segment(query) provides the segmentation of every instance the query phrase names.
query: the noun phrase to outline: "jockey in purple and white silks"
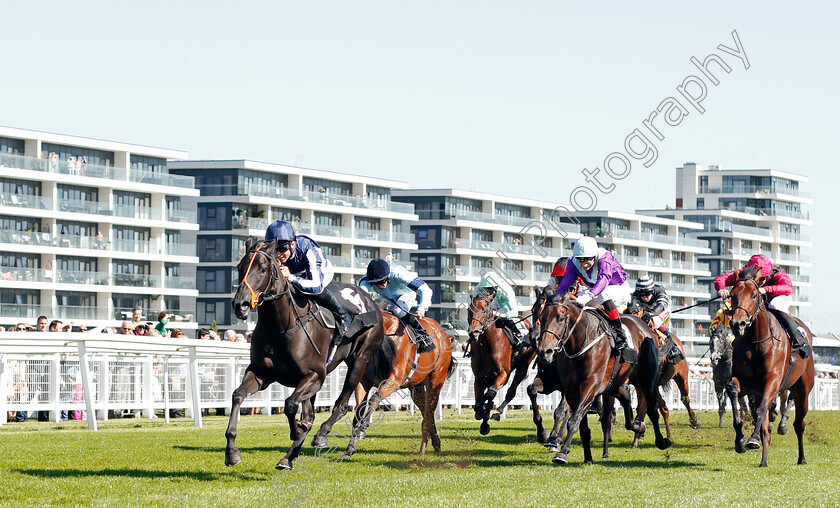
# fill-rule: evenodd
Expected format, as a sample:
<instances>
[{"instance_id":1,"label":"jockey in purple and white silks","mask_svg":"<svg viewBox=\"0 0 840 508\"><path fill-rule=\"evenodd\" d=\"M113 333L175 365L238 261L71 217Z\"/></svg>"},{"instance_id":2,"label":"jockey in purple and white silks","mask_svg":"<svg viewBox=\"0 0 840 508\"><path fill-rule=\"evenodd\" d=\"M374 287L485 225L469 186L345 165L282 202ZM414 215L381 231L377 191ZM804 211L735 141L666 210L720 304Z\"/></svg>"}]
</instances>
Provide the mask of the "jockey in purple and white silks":
<instances>
[{"instance_id":1,"label":"jockey in purple and white silks","mask_svg":"<svg viewBox=\"0 0 840 508\"><path fill-rule=\"evenodd\" d=\"M627 281L626 273L621 265L610 252L598 247L597 243L593 238L584 236L577 240L573 249L574 258L566 267L566 271L557 288L557 295L564 295L579 278L584 290L577 292L576 301L585 306L591 299L597 299L603 306L614 332L616 349L621 352L622 362L636 362L636 351L627 347L626 338L621 326L619 307L629 304L632 291Z\"/></svg>"}]
</instances>

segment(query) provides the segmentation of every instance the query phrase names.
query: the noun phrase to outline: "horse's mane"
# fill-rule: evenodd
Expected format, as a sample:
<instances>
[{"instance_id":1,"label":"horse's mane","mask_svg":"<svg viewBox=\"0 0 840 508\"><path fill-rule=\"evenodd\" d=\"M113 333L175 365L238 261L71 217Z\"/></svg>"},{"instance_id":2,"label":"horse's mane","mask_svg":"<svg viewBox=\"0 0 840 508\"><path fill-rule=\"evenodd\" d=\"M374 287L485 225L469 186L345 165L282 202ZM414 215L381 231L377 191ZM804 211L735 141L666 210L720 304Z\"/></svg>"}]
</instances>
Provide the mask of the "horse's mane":
<instances>
[{"instance_id":1,"label":"horse's mane","mask_svg":"<svg viewBox=\"0 0 840 508\"><path fill-rule=\"evenodd\" d=\"M738 274L738 281L749 280L755 280L757 274L759 269L756 265L752 265L744 268Z\"/></svg>"},{"instance_id":2,"label":"horse's mane","mask_svg":"<svg viewBox=\"0 0 840 508\"><path fill-rule=\"evenodd\" d=\"M484 299L489 296L495 294L495 290L494 288L485 286L485 287L480 288L476 294L475 294L474 298L480 299Z\"/></svg>"}]
</instances>

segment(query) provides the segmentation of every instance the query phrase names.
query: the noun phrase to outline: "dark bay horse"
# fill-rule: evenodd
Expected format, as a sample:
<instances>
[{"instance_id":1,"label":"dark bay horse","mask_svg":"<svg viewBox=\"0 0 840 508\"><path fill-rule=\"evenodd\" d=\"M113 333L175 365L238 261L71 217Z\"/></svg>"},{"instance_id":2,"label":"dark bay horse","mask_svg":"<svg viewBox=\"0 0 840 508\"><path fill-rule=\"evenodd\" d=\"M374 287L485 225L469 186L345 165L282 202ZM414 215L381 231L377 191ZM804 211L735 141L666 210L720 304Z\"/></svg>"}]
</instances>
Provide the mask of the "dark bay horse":
<instances>
[{"instance_id":1,"label":"dark bay horse","mask_svg":"<svg viewBox=\"0 0 840 508\"><path fill-rule=\"evenodd\" d=\"M773 314L769 311L757 281L759 274L754 267L747 267L739 273L739 278L731 292L733 313L729 323L736 338L733 343L733 368L732 377L727 387L727 393L733 408L733 425L736 431L735 448L739 454L749 449L763 448L760 467L767 467L771 432L768 412L771 402L784 390L789 390L796 407L795 419L793 424L798 440L798 464L805 464L803 436L805 424L804 419L808 411L808 396L814 385L814 362L813 355L806 359L791 355L791 343L782 326ZM735 409L736 399L747 394L754 395L757 403L755 414L755 429L750 438L745 441L739 412ZM812 333L798 318L796 323L805 330L807 343L812 344Z\"/></svg>"},{"instance_id":2,"label":"dark bay horse","mask_svg":"<svg viewBox=\"0 0 840 508\"><path fill-rule=\"evenodd\" d=\"M504 330L496 324L496 319L491 315L490 306L497 292L494 287L484 287L474 296L468 311L468 334L475 341L472 345L471 367L474 375L475 407L475 420L483 420L480 426L480 434L487 435L490 430L488 419L499 420L503 410L516 394L516 390L527 375L528 366L535 356L535 350L529 346L524 346L516 358L512 358L513 351ZM512 371L513 379L506 393L505 400L491 417L491 412L494 406L494 400L499 390L507 383Z\"/></svg>"},{"instance_id":3,"label":"dark bay horse","mask_svg":"<svg viewBox=\"0 0 840 508\"><path fill-rule=\"evenodd\" d=\"M613 356L608 334L609 322L592 311L587 310L564 295L551 297L543 308L539 318L541 325L538 351L545 363L553 363L555 354L559 356L557 363L563 389L572 412L567 435L561 449L552 459L555 463L567 464L573 435L580 429L585 463L592 463L591 434L587 420L587 411L597 395L604 394L604 413L608 415L612 397L619 397L625 410L626 428L637 431L642 422L631 422L632 414L629 409L626 390L620 389L628 378L636 389L638 396L646 399L647 414L654 427L657 449L667 449L673 441L663 436L660 430L657 395L659 364L657 352L649 327L635 316L624 315L621 319L629 332L628 345L638 349L638 362L617 364L618 358ZM612 429L611 418L601 418L604 437L604 457L608 456L608 444Z\"/></svg>"},{"instance_id":4,"label":"dark bay horse","mask_svg":"<svg viewBox=\"0 0 840 508\"><path fill-rule=\"evenodd\" d=\"M681 395L680 399L688 412L690 426L694 429L700 428L700 423L690 405L689 386L689 371L682 343L676 335L671 332L671 336L683 357L676 364L668 359L671 348L666 337L661 336L651 320L647 323L651 330L653 336L659 338L659 356L660 360L659 381L659 386L668 390L669 382L673 380ZM657 392L659 409L665 424L667 437L671 439L670 418L670 412L661 394ZM639 398L636 420L644 421L644 415L646 411L644 398ZM638 448L639 442L644 436L644 430L636 433L632 444L632 448ZM628 312L641 317L644 313L640 310L634 313L632 308L628 308Z\"/></svg>"},{"instance_id":5,"label":"dark bay horse","mask_svg":"<svg viewBox=\"0 0 840 508\"><path fill-rule=\"evenodd\" d=\"M732 335L731 328L721 325L713 329L710 339L710 359L712 366L712 372L716 396L719 403L719 427L723 427L723 418L726 411L727 396L725 390L732 376L732 346L729 339ZM750 418L749 407L745 397L740 397L738 401L742 419Z\"/></svg>"},{"instance_id":6,"label":"dark bay horse","mask_svg":"<svg viewBox=\"0 0 840 508\"><path fill-rule=\"evenodd\" d=\"M356 451L357 440L364 438L373 413L391 395L398 390L405 388L409 390L413 401L422 414L422 440L419 453L424 455L430 438L435 452L441 452L441 445L435 423L435 413L444 383L454 371L456 365L452 360L452 340L438 322L430 318L419 320L436 345L435 350L417 355L417 347L409 338L407 329L397 317L385 311L382 315L385 337L383 345L373 357L357 392L357 400L365 398L374 385L377 389L368 402L358 405L354 420L353 429L345 455L349 457Z\"/></svg>"},{"instance_id":7,"label":"dark bay horse","mask_svg":"<svg viewBox=\"0 0 840 508\"><path fill-rule=\"evenodd\" d=\"M232 302L235 314L244 320L252 309L259 308L258 319L252 336L250 360L241 384L233 393L231 415L227 430L226 465L233 466L241 461L241 454L235 443L240 406L246 397L266 388L275 381L296 389L285 401L284 410L290 425L291 448L275 467L290 470L306 437L314 422L314 397L321 388L328 373L344 362L348 368L342 389L330 417L322 426L316 439L322 436L326 447L326 435L334 423L346 413L350 396L362 377L369 360L380 347L384 338L380 313L369 295L355 286L333 282L330 288L356 303L360 312L374 320L374 324L350 340L345 338L334 352L333 360L328 362L334 331L311 299L299 293L280 274L275 242L253 241L249 239L246 244L247 251L238 266L240 284ZM300 409L302 419L295 419Z\"/></svg>"}]
</instances>

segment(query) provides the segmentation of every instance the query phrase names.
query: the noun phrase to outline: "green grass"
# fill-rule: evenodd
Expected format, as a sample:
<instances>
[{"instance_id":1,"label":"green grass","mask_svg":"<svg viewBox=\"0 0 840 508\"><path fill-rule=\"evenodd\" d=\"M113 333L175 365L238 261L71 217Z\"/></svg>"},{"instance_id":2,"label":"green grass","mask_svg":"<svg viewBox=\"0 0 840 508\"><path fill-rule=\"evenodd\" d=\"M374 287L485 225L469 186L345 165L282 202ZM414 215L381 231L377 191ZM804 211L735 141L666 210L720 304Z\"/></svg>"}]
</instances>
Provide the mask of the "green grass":
<instances>
[{"instance_id":1,"label":"green grass","mask_svg":"<svg viewBox=\"0 0 840 508\"><path fill-rule=\"evenodd\" d=\"M180 419L167 426L160 420L113 420L101 423L98 433L88 431L84 422L6 424L0 431L0 506L41 505L146 506L283 506L307 488L302 506L578 506L840 506L840 412L811 412L807 418L805 454L809 464L796 467L796 439L793 430L786 436L773 435L768 468L759 468L759 451L735 454L730 417L723 429L717 428L717 413L699 412L703 428L689 429L685 412L672 412L675 445L663 452L653 446L652 427L640 450L630 450L630 432L616 430L610 459L601 459L600 425L593 429L595 465L584 465L582 448L576 437L567 466L551 465L551 454L536 442L529 412L513 410L503 422L494 422L489 436L479 436L478 425L467 410L460 416L449 410L438 427L442 437L443 453L418 456L420 415L385 413L381 424L372 429L353 458L329 469L312 461L309 477L299 465L288 475L279 475L272 466L283 456L289 441L285 416L248 416L240 421L238 443L243 455L242 463L230 469L224 466L224 430L227 420L221 417L204 418L205 428L193 429L191 420ZM308 439L302 457L313 458ZM316 427L327 417L319 412Z\"/></svg>"}]
</instances>

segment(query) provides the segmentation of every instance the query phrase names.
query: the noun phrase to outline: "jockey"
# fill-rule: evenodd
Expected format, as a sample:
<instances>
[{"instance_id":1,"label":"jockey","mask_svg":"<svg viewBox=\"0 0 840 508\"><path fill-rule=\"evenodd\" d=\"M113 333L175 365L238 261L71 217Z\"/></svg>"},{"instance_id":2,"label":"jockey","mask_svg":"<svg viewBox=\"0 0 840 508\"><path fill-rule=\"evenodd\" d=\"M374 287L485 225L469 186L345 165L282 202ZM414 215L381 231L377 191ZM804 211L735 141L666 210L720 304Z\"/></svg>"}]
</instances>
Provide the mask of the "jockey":
<instances>
[{"instance_id":1,"label":"jockey","mask_svg":"<svg viewBox=\"0 0 840 508\"><path fill-rule=\"evenodd\" d=\"M753 266L761 273L758 282L760 294L764 294L768 302L767 307L787 330L791 340L793 349L798 352L804 358L808 358L811 353L811 349L804 337L804 332L798 331L799 327L789 313L788 309L791 302L792 284L790 277L779 267L773 265L767 256L760 253L751 257L743 269ZM738 279L739 269L720 275L714 279L714 286L721 297L726 298L731 294L727 286L733 286Z\"/></svg>"},{"instance_id":2,"label":"jockey","mask_svg":"<svg viewBox=\"0 0 840 508\"><path fill-rule=\"evenodd\" d=\"M637 281L635 285L635 290L631 297L630 307L637 307L645 313L640 317L647 323L652 322L654 327L667 336L671 335L667 326L670 321L671 300L665 289L662 285L658 284L648 275L643 275ZM676 343L669 354L674 357L683 356Z\"/></svg>"},{"instance_id":3,"label":"jockey","mask_svg":"<svg viewBox=\"0 0 840 508\"><path fill-rule=\"evenodd\" d=\"M372 291L385 298L388 304L387 310L398 318L404 325L409 326L416 332L418 352L423 353L435 350L435 346L431 338L421 324L420 319L423 319L432 301L433 291L425 281L403 267L398 265L391 266L384 259L376 258L370 261L365 276L361 279L359 286L368 293ZM415 300L415 292L419 301L416 315L409 312Z\"/></svg>"},{"instance_id":4,"label":"jockey","mask_svg":"<svg viewBox=\"0 0 840 508\"><path fill-rule=\"evenodd\" d=\"M585 236L577 240L573 249L574 259L569 264L556 292L559 295L566 294L579 277L584 289L577 294L576 301L584 306L592 299L597 299L602 304L614 331L616 348L621 354L621 362L635 362L637 356L635 350L628 348L622 327L618 307L629 304L632 293L624 269L611 253L599 247L595 239Z\"/></svg>"},{"instance_id":5,"label":"jockey","mask_svg":"<svg viewBox=\"0 0 840 508\"><path fill-rule=\"evenodd\" d=\"M722 326L728 328L730 327L731 303L730 299L725 299L721 308L717 312L714 318L709 326L709 333L712 334L717 327Z\"/></svg>"},{"instance_id":6,"label":"jockey","mask_svg":"<svg viewBox=\"0 0 840 508\"><path fill-rule=\"evenodd\" d=\"M289 222L277 220L267 228L265 238L266 242L277 241L277 258L280 265L281 275L291 284L322 306L330 310L335 315L339 337L345 336L352 317L348 311L343 308L335 297L326 287L332 281L334 274L334 268L332 264L325 256L317 242L304 235L296 235L293 227Z\"/></svg>"},{"instance_id":7,"label":"jockey","mask_svg":"<svg viewBox=\"0 0 840 508\"><path fill-rule=\"evenodd\" d=\"M504 327L512 333L509 339L512 349L517 350L526 344L515 324L509 317L509 316L515 312L514 308L517 304L514 290L510 285L494 272L490 271L483 274L473 294L473 298L483 287L493 287L496 291L495 296L489 307L490 312L490 316L498 319Z\"/></svg>"}]
</instances>

